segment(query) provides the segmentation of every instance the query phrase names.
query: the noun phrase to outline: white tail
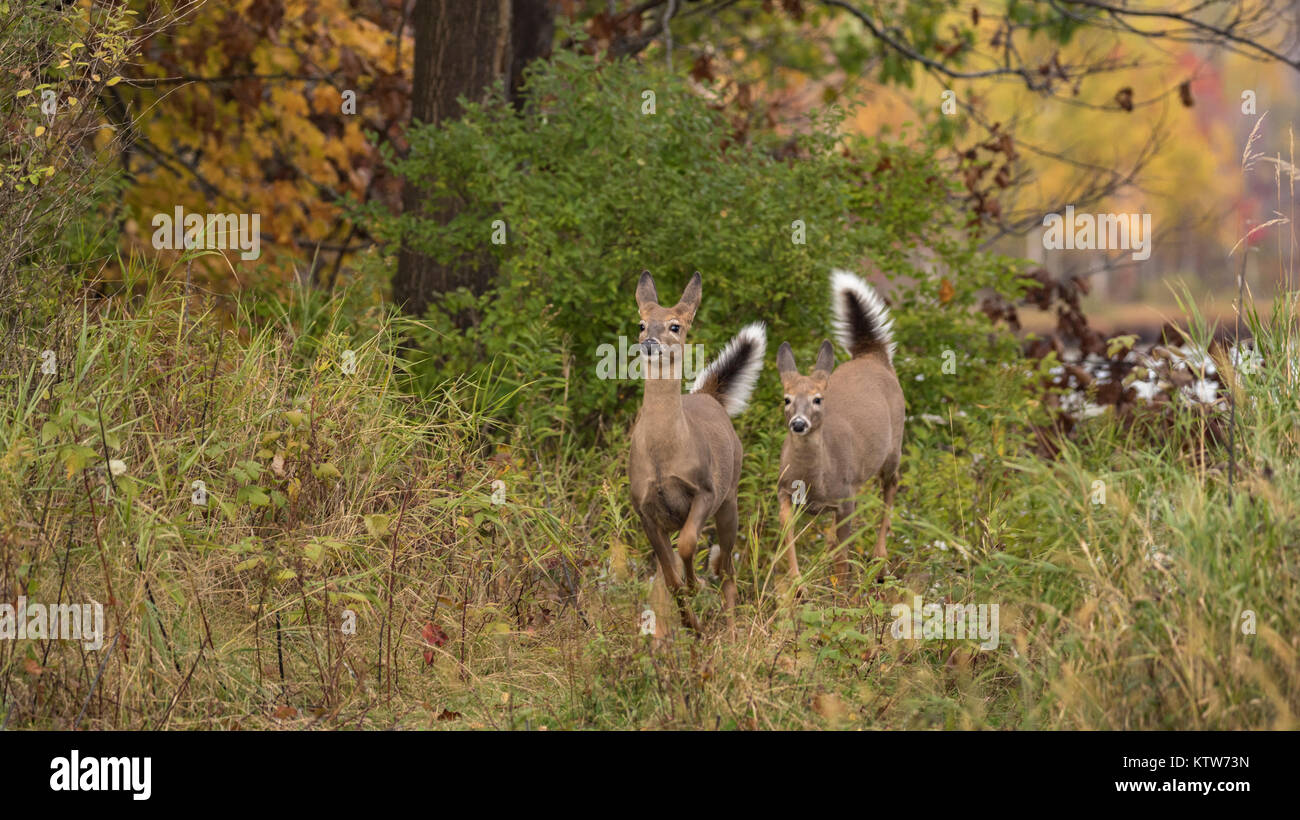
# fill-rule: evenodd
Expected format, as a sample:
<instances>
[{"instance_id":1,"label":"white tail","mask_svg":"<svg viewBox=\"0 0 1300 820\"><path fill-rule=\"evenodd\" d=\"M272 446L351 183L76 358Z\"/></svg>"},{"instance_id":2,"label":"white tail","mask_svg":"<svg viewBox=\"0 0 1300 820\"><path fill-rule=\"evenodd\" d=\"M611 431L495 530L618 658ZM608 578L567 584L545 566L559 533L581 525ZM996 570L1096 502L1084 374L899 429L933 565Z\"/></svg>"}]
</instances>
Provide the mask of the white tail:
<instances>
[{"instance_id":1,"label":"white tail","mask_svg":"<svg viewBox=\"0 0 1300 820\"><path fill-rule=\"evenodd\" d=\"M766 330L763 322L755 322L744 327L729 343L719 356L698 375L690 392L714 395L731 417L745 411L762 368L766 344Z\"/></svg>"},{"instance_id":2,"label":"white tail","mask_svg":"<svg viewBox=\"0 0 1300 820\"><path fill-rule=\"evenodd\" d=\"M857 275L841 269L833 269L831 277L833 326L837 340L854 357L883 349L891 365L896 347L893 338L893 320L884 301L875 290Z\"/></svg>"}]
</instances>

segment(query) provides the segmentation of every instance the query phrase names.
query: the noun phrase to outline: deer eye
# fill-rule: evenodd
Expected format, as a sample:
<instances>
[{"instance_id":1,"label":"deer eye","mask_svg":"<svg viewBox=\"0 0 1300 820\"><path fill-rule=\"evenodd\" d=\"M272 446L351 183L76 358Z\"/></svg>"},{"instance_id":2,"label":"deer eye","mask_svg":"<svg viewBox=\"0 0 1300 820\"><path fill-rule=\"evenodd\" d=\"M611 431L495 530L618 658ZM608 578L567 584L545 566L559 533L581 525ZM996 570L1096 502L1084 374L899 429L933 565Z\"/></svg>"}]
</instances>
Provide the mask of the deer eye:
<instances>
[{"instance_id":1,"label":"deer eye","mask_svg":"<svg viewBox=\"0 0 1300 820\"><path fill-rule=\"evenodd\" d=\"M784 402L787 406L791 404L791 399L788 395L784 397Z\"/></svg>"},{"instance_id":2,"label":"deer eye","mask_svg":"<svg viewBox=\"0 0 1300 820\"><path fill-rule=\"evenodd\" d=\"M680 332L681 326L677 323L672 323L669 327L670 331L674 333Z\"/></svg>"},{"instance_id":3,"label":"deer eye","mask_svg":"<svg viewBox=\"0 0 1300 820\"><path fill-rule=\"evenodd\" d=\"M816 405L821 405L822 401L822 397L818 396L813 398L813 404Z\"/></svg>"},{"instance_id":4,"label":"deer eye","mask_svg":"<svg viewBox=\"0 0 1300 820\"><path fill-rule=\"evenodd\" d=\"M639 326L640 327L640 331L644 332L646 328L646 324L642 321Z\"/></svg>"}]
</instances>

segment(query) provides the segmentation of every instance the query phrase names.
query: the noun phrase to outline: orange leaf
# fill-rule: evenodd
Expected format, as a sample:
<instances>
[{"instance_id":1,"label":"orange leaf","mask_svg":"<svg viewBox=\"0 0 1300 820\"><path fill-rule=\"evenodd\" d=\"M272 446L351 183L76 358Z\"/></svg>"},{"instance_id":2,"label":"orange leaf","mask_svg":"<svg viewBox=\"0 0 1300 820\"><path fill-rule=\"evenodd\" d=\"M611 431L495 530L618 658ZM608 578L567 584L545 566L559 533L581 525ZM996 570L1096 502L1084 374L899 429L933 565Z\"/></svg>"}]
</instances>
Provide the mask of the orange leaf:
<instances>
[{"instance_id":1,"label":"orange leaf","mask_svg":"<svg viewBox=\"0 0 1300 820\"><path fill-rule=\"evenodd\" d=\"M952 300L955 294L955 289L948 279L944 278L940 282L939 297L940 304L946 304Z\"/></svg>"}]
</instances>

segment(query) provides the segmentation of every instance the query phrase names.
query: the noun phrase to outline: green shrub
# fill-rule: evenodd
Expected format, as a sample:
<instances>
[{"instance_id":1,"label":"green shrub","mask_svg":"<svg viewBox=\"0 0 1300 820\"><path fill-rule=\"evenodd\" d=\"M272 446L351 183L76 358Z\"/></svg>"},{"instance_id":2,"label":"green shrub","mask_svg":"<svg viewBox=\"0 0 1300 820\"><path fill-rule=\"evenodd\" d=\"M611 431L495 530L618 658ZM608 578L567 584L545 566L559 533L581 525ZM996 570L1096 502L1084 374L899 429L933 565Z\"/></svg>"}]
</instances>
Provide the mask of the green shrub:
<instances>
[{"instance_id":1,"label":"green shrub","mask_svg":"<svg viewBox=\"0 0 1300 820\"><path fill-rule=\"evenodd\" d=\"M712 354L747 321L766 320L773 345L789 340L803 363L829 331L828 269L838 266L889 279L910 413L943 413L945 403L987 406L1006 382L1014 346L971 307L981 288L1015 292L1013 262L979 251L965 229L953 186L927 146L912 147L841 135L842 112L833 110L787 140L768 134L737 141L729 118L677 77L629 60L605 62L563 51L530 75L525 109L518 113L498 94L482 104L468 104L463 119L412 131L410 156L394 164L399 173L426 192L429 202L456 202L457 215L446 224L417 215L379 216L377 230L441 261L489 256L498 268L493 288L478 298L464 289L443 295L428 312L428 329L416 342L431 355L416 368L430 388L446 378L488 369L500 370L499 397L538 436L564 425L590 432L636 409L640 390L636 381L596 378L601 347L638 331L632 288L642 268L655 272L663 299L675 298L693 270L704 275L704 299L691 336ZM770 407L779 394L775 370L766 370L755 401ZM491 242L496 220L505 225L506 243ZM956 373L943 373L944 351L950 350ZM452 318L469 315L476 320L463 332ZM796 221L802 221L806 243L795 242Z\"/></svg>"}]
</instances>

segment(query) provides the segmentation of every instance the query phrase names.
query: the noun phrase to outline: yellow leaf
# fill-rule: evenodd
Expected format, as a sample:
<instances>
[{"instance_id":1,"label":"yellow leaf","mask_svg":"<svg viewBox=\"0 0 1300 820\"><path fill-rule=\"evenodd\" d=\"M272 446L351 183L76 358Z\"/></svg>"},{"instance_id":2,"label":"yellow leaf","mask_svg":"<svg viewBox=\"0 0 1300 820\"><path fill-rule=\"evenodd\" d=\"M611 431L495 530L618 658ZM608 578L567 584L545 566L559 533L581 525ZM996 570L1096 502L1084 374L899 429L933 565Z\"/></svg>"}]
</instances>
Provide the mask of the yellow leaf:
<instances>
[{"instance_id":1,"label":"yellow leaf","mask_svg":"<svg viewBox=\"0 0 1300 820\"><path fill-rule=\"evenodd\" d=\"M109 80L106 84L107 87L112 87L122 81L122 77L116 76Z\"/></svg>"},{"instance_id":2,"label":"yellow leaf","mask_svg":"<svg viewBox=\"0 0 1300 820\"><path fill-rule=\"evenodd\" d=\"M365 527L372 537L379 539L386 535L389 529L390 519L388 515L384 514L365 515L363 519Z\"/></svg>"},{"instance_id":3,"label":"yellow leaf","mask_svg":"<svg viewBox=\"0 0 1300 820\"><path fill-rule=\"evenodd\" d=\"M44 134L46 130L46 126L38 126L35 131L35 137L40 137Z\"/></svg>"}]
</instances>

